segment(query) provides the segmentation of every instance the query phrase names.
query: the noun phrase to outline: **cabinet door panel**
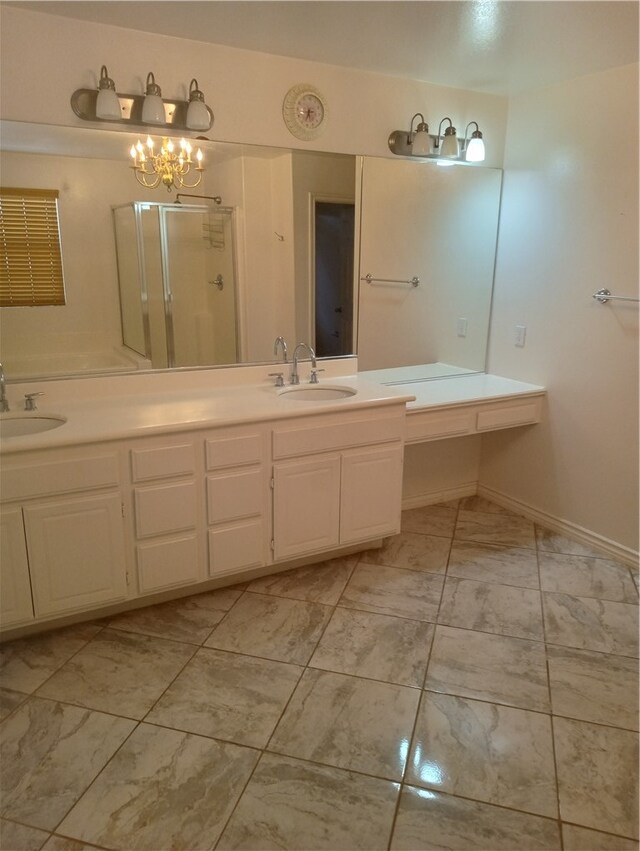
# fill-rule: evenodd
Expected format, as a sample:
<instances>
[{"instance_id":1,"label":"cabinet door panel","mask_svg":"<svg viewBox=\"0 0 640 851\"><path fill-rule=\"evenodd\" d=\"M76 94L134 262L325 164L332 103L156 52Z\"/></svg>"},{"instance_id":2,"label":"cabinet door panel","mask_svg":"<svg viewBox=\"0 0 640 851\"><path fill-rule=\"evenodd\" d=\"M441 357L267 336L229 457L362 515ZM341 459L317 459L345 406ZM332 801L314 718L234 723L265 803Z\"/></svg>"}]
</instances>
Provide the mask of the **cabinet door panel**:
<instances>
[{"instance_id":1,"label":"cabinet door panel","mask_svg":"<svg viewBox=\"0 0 640 851\"><path fill-rule=\"evenodd\" d=\"M119 495L87 497L31 506L24 509L27 543L34 593L34 604L36 616L72 611L126 597L126 569L123 525Z\"/></svg>"},{"instance_id":2,"label":"cabinet door panel","mask_svg":"<svg viewBox=\"0 0 640 851\"><path fill-rule=\"evenodd\" d=\"M261 518L255 518L248 521L226 526L220 526L209 530L209 570L211 575L238 569L261 566L265 563L265 537L264 524Z\"/></svg>"},{"instance_id":3,"label":"cabinet door panel","mask_svg":"<svg viewBox=\"0 0 640 851\"><path fill-rule=\"evenodd\" d=\"M383 535L395 534L400 530L403 449L400 444L392 446L352 451L344 454L342 461L342 489L340 532L340 543L345 544Z\"/></svg>"},{"instance_id":4,"label":"cabinet door panel","mask_svg":"<svg viewBox=\"0 0 640 851\"><path fill-rule=\"evenodd\" d=\"M339 455L329 455L316 459L277 463L274 468L274 558L278 560L337 546L339 540L340 460Z\"/></svg>"},{"instance_id":5,"label":"cabinet door panel","mask_svg":"<svg viewBox=\"0 0 640 851\"><path fill-rule=\"evenodd\" d=\"M21 509L11 509L3 513L0 522L0 622L3 627L31 621L34 616L31 595L31 589L22 513Z\"/></svg>"}]
</instances>

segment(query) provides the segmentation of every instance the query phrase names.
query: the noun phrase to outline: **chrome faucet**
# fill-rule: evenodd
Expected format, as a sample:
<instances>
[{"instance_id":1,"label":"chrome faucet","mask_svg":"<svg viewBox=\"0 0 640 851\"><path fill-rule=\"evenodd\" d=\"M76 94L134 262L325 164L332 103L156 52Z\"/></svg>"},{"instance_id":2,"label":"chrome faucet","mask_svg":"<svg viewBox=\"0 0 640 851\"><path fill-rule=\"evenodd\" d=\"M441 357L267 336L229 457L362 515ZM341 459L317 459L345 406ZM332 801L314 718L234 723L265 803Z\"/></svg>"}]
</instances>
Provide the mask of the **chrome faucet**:
<instances>
[{"instance_id":1,"label":"chrome faucet","mask_svg":"<svg viewBox=\"0 0 640 851\"><path fill-rule=\"evenodd\" d=\"M306 348L310 356L312 366L315 370L317 366L315 351L311 346L303 342L299 342L296 346L294 351L293 358L292 369L290 377L290 384L297 385L300 383L298 371L298 351L302 348Z\"/></svg>"},{"instance_id":2,"label":"chrome faucet","mask_svg":"<svg viewBox=\"0 0 640 851\"><path fill-rule=\"evenodd\" d=\"M6 394L6 380L4 371L1 362L0 364L0 411L4 412L8 412L10 409L8 400Z\"/></svg>"},{"instance_id":3,"label":"chrome faucet","mask_svg":"<svg viewBox=\"0 0 640 851\"><path fill-rule=\"evenodd\" d=\"M277 358L279 346L282 348L283 358L283 362L286 363L288 362L288 349L287 344L283 336L278 336L274 343L274 354Z\"/></svg>"}]
</instances>

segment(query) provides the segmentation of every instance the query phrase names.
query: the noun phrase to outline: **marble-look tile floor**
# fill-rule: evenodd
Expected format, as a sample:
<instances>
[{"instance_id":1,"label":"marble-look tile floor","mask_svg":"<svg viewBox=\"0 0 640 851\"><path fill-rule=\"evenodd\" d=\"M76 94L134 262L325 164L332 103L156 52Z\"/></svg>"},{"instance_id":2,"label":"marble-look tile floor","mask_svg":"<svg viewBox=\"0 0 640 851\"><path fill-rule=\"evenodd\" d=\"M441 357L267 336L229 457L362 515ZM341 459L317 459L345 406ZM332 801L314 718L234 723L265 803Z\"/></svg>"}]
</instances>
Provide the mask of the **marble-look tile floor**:
<instances>
[{"instance_id":1,"label":"marble-look tile floor","mask_svg":"<svg viewBox=\"0 0 640 851\"><path fill-rule=\"evenodd\" d=\"M609 851L638 849L638 573L612 559L476 497L403 512L403 532L374 550L106 619L8 643L0 648L1 850L81 851L92 848L155 851L366 849L476 849L480 851Z\"/></svg>"}]
</instances>

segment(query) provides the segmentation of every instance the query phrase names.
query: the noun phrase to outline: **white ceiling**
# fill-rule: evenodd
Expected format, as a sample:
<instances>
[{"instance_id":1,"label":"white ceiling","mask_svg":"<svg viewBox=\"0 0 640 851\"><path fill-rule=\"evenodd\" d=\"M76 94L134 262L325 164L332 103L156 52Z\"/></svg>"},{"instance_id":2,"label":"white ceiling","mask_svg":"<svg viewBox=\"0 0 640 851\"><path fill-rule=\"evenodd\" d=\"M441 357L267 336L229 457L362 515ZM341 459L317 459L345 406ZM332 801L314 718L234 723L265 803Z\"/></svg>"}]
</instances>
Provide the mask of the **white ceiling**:
<instances>
[{"instance_id":1,"label":"white ceiling","mask_svg":"<svg viewBox=\"0 0 640 851\"><path fill-rule=\"evenodd\" d=\"M12 5L58 15L236 47L427 81L432 83L505 95L638 61L638 0L521 0L374 0L285 0L223 0L100 0L45 0L41 2L16 2Z\"/></svg>"}]
</instances>

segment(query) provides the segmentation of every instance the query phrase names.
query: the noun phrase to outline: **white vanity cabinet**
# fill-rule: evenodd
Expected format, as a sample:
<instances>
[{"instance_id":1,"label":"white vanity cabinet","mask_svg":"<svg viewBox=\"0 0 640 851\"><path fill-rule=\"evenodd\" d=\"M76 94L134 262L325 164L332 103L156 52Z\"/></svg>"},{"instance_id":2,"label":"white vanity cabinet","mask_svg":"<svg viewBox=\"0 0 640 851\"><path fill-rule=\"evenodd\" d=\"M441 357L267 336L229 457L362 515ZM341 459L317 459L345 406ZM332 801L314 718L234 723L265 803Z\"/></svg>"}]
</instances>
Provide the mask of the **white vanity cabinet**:
<instances>
[{"instance_id":1,"label":"white vanity cabinet","mask_svg":"<svg viewBox=\"0 0 640 851\"><path fill-rule=\"evenodd\" d=\"M267 564L269 559L270 505L268 466L269 426L257 424L218 429L206 437L205 444L207 521L208 567L211 578Z\"/></svg>"},{"instance_id":2,"label":"white vanity cabinet","mask_svg":"<svg viewBox=\"0 0 640 851\"><path fill-rule=\"evenodd\" d=\"M205 578L202 536L202 480L200 443L190 435L164 435L157 438L147 438L136 441L129 450L133 511L133 532L135 543L138 589L142 595L198 581Z\"/></svg>"},{"instance_id":3,"label":"white vanity cabinet","mask_svg":"<svg viewBox=\"0 0 640 851\"><path fill-rule=\"evenodd\" d=\"M139 435L122 435L119 439L82 445L53 447L4 453L1 473L2 629L56 624L67 618L124 610L152 601L206 589L261 574L302 556L331 557L331 552L367 544L400 530L402 469L405 432L405 400L300 415L296 412L255 421L241 421Z\"/></svg>"},{"instance_id":4,"label":"white vanity cabinet","mask_svg":"<svg viewBox=\"0 0 640 851\"><path fill-rule=\"evenodd\" d=\"M120 487L119 457L116 451L67 450L54 453L33 453L28 460L16 457L2 463L2 515L3 535L2 562L3 626L23 624L34 618L52 617L122 600L128 595L123 512Z\"/></svg>"},{"instance_id":5,"label":"white vanity cabinet","mask_svg":"<svg viewBox=\"0 0 640 851\"><path fill-rule=\"evenodd\" d=\"M405 423L404 404L358 412L307 417L275 428L273 434L274 471L273 476L273 554L276 561L396 534L400 529L403 447Z\"/></svg>"}]
</instances>

